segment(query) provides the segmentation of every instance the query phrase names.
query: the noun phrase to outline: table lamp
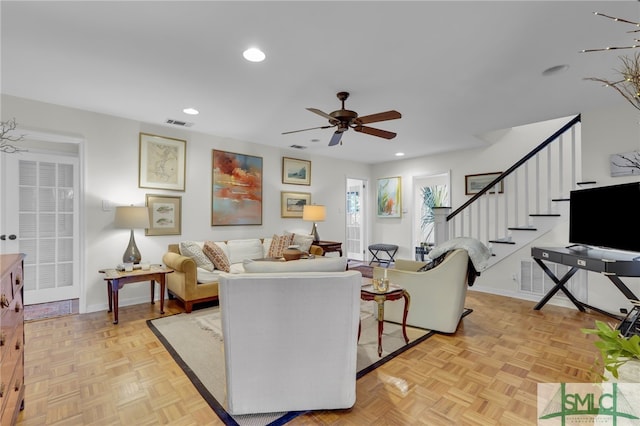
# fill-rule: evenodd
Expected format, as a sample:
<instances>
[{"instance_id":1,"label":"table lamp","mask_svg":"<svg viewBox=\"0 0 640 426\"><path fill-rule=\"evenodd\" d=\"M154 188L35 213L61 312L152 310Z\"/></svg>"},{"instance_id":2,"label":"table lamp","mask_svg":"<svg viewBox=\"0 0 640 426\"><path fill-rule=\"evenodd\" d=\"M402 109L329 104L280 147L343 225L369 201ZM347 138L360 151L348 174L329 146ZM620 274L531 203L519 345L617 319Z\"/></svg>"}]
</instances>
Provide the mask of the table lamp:
<instances>
[{"instance_id":1,"label":"table lamp","mask_svg":"<svg viewBox=\"0 0 640 426\"><path fill-rule=\"evenodd\" d=\"M124 253L123 258L123 263L131 263L138 264L141 259L141 255L136 245L134 237L134 229L148 228L150 225L148 207L137 207L132 205L130 206L116 206L114 226L118 228L131 229L129 244Z\"/></svg>"},{"instance_id":2,"label":"table lamp","mask_svg":"<svg viewBox=\"0 0 640 426\"><path fill-rule=\"evenodd\" d=\"M303 220L313 222L311 233L314 237L314 242L320 241L317 229L317 223L315 222L320 222L326 220L326 207L323 205L303 205Z\"/></svg>"}]
</instances>

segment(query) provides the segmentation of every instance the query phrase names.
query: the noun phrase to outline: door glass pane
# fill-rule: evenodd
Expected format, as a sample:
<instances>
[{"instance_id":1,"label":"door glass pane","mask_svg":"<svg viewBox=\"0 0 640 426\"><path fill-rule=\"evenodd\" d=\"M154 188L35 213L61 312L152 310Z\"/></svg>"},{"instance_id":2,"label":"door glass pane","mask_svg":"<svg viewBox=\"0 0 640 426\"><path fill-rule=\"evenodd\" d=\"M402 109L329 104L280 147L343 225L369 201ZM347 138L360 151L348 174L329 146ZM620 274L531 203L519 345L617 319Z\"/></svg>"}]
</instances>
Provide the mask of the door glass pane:
<instances>
[{"instance_id":1,"label":"door glass pane","mask_svg":"<svg viewBox=\"0 0 640 426\"><path fill-rule=\"evenodd\" d=\"M68 164L58 164L58 186L62 187L73 188L73 166Z\"/></svg>"},{"instance_id":2,"label":"door glass pane","mask_svg":"<svg viewBox=\"0 0 640 426\"><path fill-rule=\"evenodd\" d=\"M35 161L25 161L21 160L19 163L19 185L26 186L36 186L36 174L37 170Z\"/></svg>"},{"instance_id":3,"label":"door glass pane","mask_svg":"<svg viewBox=\"0 0 640 426\"><path fill-rule=\"evenodd\" d=\"M46 213L39 215L39 236L42 238L48 238L55 237L55 215Z\"/></svg>"},{"instance_id":4,"label":"door glass pane","mask_svg":"<svg viewBox=\"0 0 640 426\"><path fill-rule=\"evenodd\" d=\"M38 180L41 187L45 187L49 186L51 187L56 185L56 173L55 175L56 168L56 164L52 163L44 162L39 163L39 171L40 175Z\"/></svg>"},{"instance_id":5,"label":"door glass pane","mask_svg":"<svg viewBox=\"0 0 640 426\"><path fill-rule=\"evenodd\" d=\"M40 239L39 245L38 256L39 263L51 263L55 262L55 240L51 239Z\"/></svg>"},{"instance_id":6,"label":"door glass pane","mask_svg":"<svg viewBox=\"0 0 640 426\"><path fill-rule=\"evenodd\" d=\"M53 188L40 188L38 192L39 192L39 211L54 212L56 204L55 191Z\"/></svg>"}]
</instances>

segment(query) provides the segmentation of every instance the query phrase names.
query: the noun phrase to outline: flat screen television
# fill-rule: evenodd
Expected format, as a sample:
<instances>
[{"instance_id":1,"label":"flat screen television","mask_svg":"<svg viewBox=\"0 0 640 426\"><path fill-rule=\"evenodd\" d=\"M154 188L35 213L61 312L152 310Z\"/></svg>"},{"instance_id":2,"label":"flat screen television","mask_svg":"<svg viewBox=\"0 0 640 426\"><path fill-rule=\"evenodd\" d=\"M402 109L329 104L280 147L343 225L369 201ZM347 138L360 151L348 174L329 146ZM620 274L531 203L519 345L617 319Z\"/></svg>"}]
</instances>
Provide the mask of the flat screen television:
<instances>
[{"instance_id":1,"label":"flat screen television","mask_svg":"<svg viewBox=\"0 0 640 426\"><path fill-rule=\"evenodd\" d=\"M569 241L573 244L634 252L640 252L640 182L570 191Z\"/></svg>"}]
</instances>

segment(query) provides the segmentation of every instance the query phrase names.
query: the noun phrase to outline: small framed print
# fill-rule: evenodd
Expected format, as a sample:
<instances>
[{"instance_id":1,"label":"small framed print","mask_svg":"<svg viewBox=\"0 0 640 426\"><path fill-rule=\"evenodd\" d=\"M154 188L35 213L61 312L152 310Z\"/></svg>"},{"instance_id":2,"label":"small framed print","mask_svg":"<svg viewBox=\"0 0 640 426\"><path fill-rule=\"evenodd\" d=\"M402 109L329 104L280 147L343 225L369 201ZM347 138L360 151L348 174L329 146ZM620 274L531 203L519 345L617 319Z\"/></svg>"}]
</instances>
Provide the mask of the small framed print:
<instances>
[{"instance_id":1,"label":"small framed print","mask_svg":"<svg viewBox=\"0 0 640 426\"><path fill-rule=\"evenodd\" d=\"M469 175L465 175L465 195L472 195L476 194L485 188L485 187L502 174L502 172L496 172L492 173L488 173ZM498 186L498 192L503 194L504 190L504 181L501 181ZM495 192L492 188L489 192Z\"/></svg>"},{"instance_id":2,"label":"small framed print","mask_svg":"<svg viewBox=\"0 0 640 426\"><path fill-rule=\"evenodd\" d=\"M145 229L145 235L149 236L170 235L181 235L181 196L170 196L146 194L146 205L149 209L150 221L150 228Z\"/></svg>"},{"instance_id":3,"label":"small framed print","mask_svg":"<svg viewBox=\"0 0 640 426\"><path fill-rule=\"evenodd\" d=\"M303 209L305 205L311 205L311 194L304 192L289 192L281 191L281 218L303 218Z\"/></svg>"},{"instance_id":4,"label":"small framed print","mask_svg":"<svg viewBox=\"0 0 640 426\"><path fill-rule=\"evenodd\" d=\"M307 185L308 187L311 183L311 161L297 159L285 157L283 157L282 168L282 183L287 184Z\"/></svg>"},{"instance_id":5,"label":"small framed print","mask_svg":"<svg viewBox=\"0 0 640 426\"><path fill-rule=\"evenodd\" d=\"M185 191L186 153L186 140L177 139L144 133L140 133L139 138L139 188L145 188L164 189L168 190Z\"/></svg>"}]
</instances>

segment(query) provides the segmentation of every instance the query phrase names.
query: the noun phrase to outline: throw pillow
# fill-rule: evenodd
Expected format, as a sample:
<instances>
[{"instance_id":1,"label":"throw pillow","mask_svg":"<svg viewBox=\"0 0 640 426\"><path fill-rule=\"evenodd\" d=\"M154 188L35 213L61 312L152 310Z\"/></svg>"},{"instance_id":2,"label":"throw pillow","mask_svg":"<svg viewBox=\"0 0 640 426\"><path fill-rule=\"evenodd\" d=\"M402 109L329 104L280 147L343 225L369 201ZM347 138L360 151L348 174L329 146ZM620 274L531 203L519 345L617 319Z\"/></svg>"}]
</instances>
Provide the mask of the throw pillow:
<instances>
[{"instance_id":1,"label":"throw pillow","mask_svg":"<svg viewBox=\"0 0 640 426\"><path fill-rule=\"evenodd\" d=\"M298 233L290 233L285 231L285 236L292 235L293 240L293 244L299 246L298 248L303 252L308 253L312 244L314 239L313 235L310 235Z\"/></svg>"},{"instance_id":2,"label":"throw pillow","mask_svg":"<svg viewBox=\"0 0 640 426\"><path fill-rule=\"evenodd\" d=\"M282 257L284 248L285 249L292 245L293 239L293 234L289 235L282 235L284 236L273 235L273 236L270 248L269 247L268 257Z\"/></svg>"},{"instance_id":3,"label":"throw pillow","mask_svg":"<svg viewBox=\"0 0 640 426\"><path fill-rule=\"evenodd\" d=\"M192 241L185 241L180 243L180 253L195 260L196 266L200 267L210 272L214 270L214 265L204 253L200 244L196 242Z\"/></svg>"},{"instance_id":4,"label":"throw pillow","mask_svg":"<svg viewBox=\"0 0 640 426\"><path fill-rule=\"evenodd\" d=\"M215 243L210 241L206 241L204 245L203 250L204 254L211 260L216 269L226 272L230 272L230 264L228 259L226 255L220 247Z\"/></svg>"}]
</instances>

